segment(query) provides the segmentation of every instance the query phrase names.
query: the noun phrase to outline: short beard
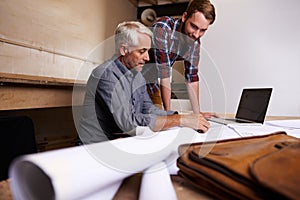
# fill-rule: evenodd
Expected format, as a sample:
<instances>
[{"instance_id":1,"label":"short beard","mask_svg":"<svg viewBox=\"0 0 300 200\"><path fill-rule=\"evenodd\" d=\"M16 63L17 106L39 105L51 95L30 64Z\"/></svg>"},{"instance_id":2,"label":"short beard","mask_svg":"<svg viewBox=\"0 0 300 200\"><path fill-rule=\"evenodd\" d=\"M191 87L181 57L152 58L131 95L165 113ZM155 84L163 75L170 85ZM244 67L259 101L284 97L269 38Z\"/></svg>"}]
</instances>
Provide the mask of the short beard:
<instances>
[{"instance_id":1,"label":"short beard","mask_svg":"<svg viewBox=\"0 0 300 200\"><path fill-rule=\"evenodd\" d=\"M186 35L185 30L185 28L186 22L182 22L181 31L180 29L181 33L182 33Z\"/></svg>"}]
</instances>

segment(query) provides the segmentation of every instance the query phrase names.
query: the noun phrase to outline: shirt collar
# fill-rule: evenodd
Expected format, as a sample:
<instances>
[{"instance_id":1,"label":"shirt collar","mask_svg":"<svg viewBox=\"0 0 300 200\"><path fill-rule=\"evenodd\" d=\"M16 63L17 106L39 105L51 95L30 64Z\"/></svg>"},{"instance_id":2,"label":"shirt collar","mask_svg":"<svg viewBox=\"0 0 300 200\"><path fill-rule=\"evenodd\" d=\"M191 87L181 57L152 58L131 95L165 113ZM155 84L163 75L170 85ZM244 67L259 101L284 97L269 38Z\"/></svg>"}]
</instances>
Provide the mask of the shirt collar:
<instances>
[{"instance_id":1,"label":"shirt collar","mask_svg":"<svg viewBox=\"0 0 300 200\"><path fill-rule=\"evenodd\" d=\"M179 34L181 33L180 27L181 23L181 19L179 18L175 20L174 25L174 26L172 34L171 39L176 40L180 39L179 38Z\"/></svg>"},{"instance_id":2,"label":"shirt collar","mask_svg":"<svg viewBox=\"0 0 300 200\"><path fill-rule=\"evenodd\" d=\"M117 56L113 56L115 57L113 58L116 65L120 71L120 72L126 76L129 75L127 76L133 77L134 75L133 71L135 70L130 70L125 66L121 63Z\"/></svg>"}]
</instances>

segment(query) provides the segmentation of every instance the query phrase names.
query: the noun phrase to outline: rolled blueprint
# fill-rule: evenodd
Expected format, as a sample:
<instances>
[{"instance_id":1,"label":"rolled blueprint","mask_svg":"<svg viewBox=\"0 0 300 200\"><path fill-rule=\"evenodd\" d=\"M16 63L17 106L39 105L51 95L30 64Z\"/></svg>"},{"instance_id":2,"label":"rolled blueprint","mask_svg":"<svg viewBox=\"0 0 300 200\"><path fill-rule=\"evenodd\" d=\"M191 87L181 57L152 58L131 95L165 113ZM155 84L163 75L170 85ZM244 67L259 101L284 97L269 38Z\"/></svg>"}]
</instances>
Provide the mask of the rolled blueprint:
<instances>
[{"instance_id":1,"label":"rolled blueprint","mask_svg":"<svg viewBox=\"0 0 300 200\"><path fill-rule=\"evenodd\" d=\"M177 198L175 190L172 184L171 178L170 176L166 165L165 162L160 162L150 167L150 168L145 170L142 179L140 193L139 199L144 200L167 200L165 199L172 200L176 200Z\"/></svg>"},{"instance_id":2,"label":"rolled blueprint","mask_svg":"<svg viewBox=\"0 0 300 200\"><path fill-rule=\"evenodd\" d=\"M166 171L166 166L173 165L176 161L176 157L177 149L180 144L192 142L196 132L187 128L179 128L152 134L151 131L142 131L147 134L137 134L138 136L110 141L75 147L56 150L22 156L16 159L12 164L9 172L11 188L14 199L18 200L37 199L55 199L59 200L72 199L94 199L91 197L97 197L97 199L111 199L117 190L123 179L133 174L142 172L151 173L151 166L164 161L165 165L157 165L152 169L159 170L159 166ZM146 177L152 177L151 175Z\"/></svg>"}]
</instances>

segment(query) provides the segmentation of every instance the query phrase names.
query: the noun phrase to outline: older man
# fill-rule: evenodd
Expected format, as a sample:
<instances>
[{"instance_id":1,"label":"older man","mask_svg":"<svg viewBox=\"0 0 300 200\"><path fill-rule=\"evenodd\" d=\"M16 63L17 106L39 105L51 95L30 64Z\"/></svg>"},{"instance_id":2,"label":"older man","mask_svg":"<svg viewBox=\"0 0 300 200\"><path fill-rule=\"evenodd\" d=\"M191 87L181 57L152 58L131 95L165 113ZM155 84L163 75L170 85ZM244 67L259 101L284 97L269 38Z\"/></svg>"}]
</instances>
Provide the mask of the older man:
<instances>
[{"instance_id":1,"label":"older man","mask_svg":"<svg viewBox=\"0 0 300 200\"><path fill-rule=\"evenodd\" d=\"M124 22L118 25L115 34L115 55L93 70L88 81L82 116L79 128L79 135L83 143L91 143L114 139L135 134L135 128L138 126L148 126L154 131L165 130L172 127L181 126L189 127L196 130L207 131L210 125L207 121L201 114L185 115L180 115L173 111L169 111L161 110L153 104L147 92L146 83L141 71L145 64L149 59L148 51L151 47L151 42L152 32L146 27L138 22Z\"/></svg>"}]
</instances>

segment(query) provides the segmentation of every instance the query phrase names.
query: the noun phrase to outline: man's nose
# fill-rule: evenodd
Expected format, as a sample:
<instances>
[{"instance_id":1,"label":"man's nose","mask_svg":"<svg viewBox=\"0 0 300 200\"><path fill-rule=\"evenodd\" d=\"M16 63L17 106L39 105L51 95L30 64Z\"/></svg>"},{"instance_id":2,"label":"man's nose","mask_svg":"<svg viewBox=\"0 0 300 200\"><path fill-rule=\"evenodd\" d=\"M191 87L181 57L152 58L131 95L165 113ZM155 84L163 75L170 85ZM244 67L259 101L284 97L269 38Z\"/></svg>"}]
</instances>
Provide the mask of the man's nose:
<instances>
[{"instance_id":1,"label":"man's nose","mask_svg":"<svg viewBox=\"0 0 300 200\"><path fill-rule=\"evenodd\" d=\"M149 57L149 53L147 51L144 57L144 60L149 61L150 60Z\"/></svg>"},{"instance_id":2,"label":"man's nose","mask_svg":"<svg viewBox=\"0 0 300 200\"><path fill-rule=\"evenodd\" d=\"M200 30L196 30L193 34L194 39L196 39L200 38L203 34L202 35Z\"/></svg>"}]
</instances>

